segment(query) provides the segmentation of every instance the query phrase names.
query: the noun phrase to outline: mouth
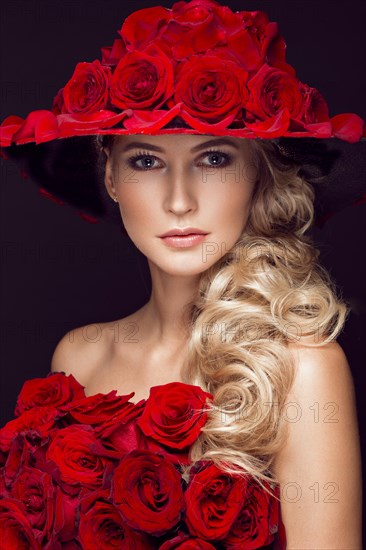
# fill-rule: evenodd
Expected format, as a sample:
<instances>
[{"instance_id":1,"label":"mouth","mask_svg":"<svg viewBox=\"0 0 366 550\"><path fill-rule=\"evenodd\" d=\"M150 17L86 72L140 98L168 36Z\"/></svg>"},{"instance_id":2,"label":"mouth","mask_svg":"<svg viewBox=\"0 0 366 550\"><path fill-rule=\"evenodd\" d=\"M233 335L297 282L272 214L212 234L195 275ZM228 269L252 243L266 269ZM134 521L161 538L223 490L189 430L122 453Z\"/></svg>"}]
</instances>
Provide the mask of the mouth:
<instances>
[{"instance_id":1,"label":"mouth","mask_svg":"<svg viewBox=\"0 0 366 550\"><path fill-rule=\"evenodd\" d=\"M209 233L190 233L182 235L169 235L160 237L166 245L177 248L184 248L193 246L203 241L208 234Z\"/></svg>"},{"instance_id":2,"label":"mouth","mask_svg":"<svg viewBox=\"0 0 366 550\"><path fill-rule=\"evenodd\" d=\"M192 227L180 228L176 227L159 236L160 237L164 238L170 236L180 236L197 235L201 234L205 235L209 233L198 228Z\"/></svg>"}]
</instances>

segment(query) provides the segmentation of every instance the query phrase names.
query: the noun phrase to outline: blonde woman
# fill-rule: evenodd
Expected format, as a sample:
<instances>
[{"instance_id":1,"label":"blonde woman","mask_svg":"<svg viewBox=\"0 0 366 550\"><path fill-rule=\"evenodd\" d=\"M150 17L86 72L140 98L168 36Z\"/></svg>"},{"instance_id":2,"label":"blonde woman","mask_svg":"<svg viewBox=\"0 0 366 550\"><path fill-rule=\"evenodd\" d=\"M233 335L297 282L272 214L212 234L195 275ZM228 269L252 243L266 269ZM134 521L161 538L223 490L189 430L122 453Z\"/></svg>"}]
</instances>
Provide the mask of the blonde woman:
<instances>
[{"instance_id":1,"label":"blonde woman","mask_svg":"<svg viewBox=\"0 0 366 550\"><path fill-rule=\"evenodd\" d=\"M152 287L148 303L127 317L101 324L100 338L92 343L86 338L87 326L77 328L63 336L53 353L50 376L26 381L18 397L15 418L0 430L0 513L6 547L16 547L21 537L32 548L186 548L361 549L361 464L353 382L347 358L337 340L349 311L326 270L318 262L319 253L308 233L316 219L316 187L305 168L311 152L320 162L336 150L339 158L319 181L323 204L336 198L336 185L346 153L354 157L353 169L364 151L363 120L353 113L331 118L318 91L300 82L284 58L283 39L263 12L235 12L215 2L195 0L177 3L170 9L158 6L130 14L112 48L103 48L102 61L78 64L70 81L57 94L51 111L35 111L25 121L8 119L2 123L2 146L46 141L89 136L85 142L94 148L101 175L100 183L127 235L148 261ZM362 182L357 172L351 175L359 183L352 200L361 194ZM38 513L29 494L37 496Z\"/></svg>"}]
</instances>

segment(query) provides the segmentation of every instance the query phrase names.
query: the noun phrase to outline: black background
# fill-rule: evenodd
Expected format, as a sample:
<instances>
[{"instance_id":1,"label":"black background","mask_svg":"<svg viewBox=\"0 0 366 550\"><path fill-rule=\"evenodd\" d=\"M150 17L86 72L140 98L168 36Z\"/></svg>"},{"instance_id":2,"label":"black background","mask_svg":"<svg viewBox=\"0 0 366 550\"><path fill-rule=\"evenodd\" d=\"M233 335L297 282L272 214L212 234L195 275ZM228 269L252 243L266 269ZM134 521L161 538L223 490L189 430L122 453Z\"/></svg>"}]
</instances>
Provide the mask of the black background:
<instances>
[{"instance_id":1,"label":"black background","mask_svg":"<svg viewBox=\"0 0 366 550\"><path fill-rule=\"evenodd\" d=\"M121 232L105 223L91 224L82 220L74 208L57 204L39 195L35 184L21 177L15 163L1 161L1 368L0 375L1 425L12 417L16 397L25 379L44 375L48 372L52 353L59 339L70 329L95 322L90 338L98 338L98 323L124 317L144 304L149 297L150 282L145 260ZM0 9L0 28L1 120L11 114L24 117L32 110L51 107L53 97L71 76L77 62L100 58L100 47L112 44L125 16L135 9L155 5L155 2L124 2L112 0L53 1L27 0L3 0ZM294 66L301 81L317 88L327 100L331 115L352 111L366 119L365 33L366 3L362 0L338 1L296 0L250 1L230 1L232 10L266 10L272 21L278 21L287 43L287 61ZM327 267L345 299L351 303L352 310L344 331L338 340L346 353L354 376L362 441L365 441L365 415L363 375L365 367L366 272L365 251L366 204L347 208L314 232L323 265ZM170 8L172 3L160 2Z\"/></svg>"}]
</instances>

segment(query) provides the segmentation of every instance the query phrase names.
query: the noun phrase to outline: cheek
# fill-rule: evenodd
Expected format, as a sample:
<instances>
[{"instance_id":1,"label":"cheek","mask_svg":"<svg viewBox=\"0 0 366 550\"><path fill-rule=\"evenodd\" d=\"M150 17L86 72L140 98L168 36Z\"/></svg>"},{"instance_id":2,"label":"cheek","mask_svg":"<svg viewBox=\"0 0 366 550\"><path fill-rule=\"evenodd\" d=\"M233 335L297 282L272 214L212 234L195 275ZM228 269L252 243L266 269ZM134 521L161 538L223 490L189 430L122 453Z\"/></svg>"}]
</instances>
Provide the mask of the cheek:
<instances>
[{"instance_id":1,"label":"cheek","mask_svg":"<svg viewBox=\"0 0 366 550\"><path fill-rule=\"evenodd\" d=\"M231 185L223 186L220 192L216 192L208 194L207 206L211 205L212 214L219 220L227 220L225 225L227 228L240 226L248 216L251 202L252 190L252 186L245 182L237 183Z\"/></svg>"},{"instance_id":2,"label":"cheek","mask_svg":"<svg viewBox=\"0 0 366 550\"><path fill-rule=\"evenodd\" d=\"M158 205L159 198L153 190L151 186L145 185L141 183L136 182L122 185L119 190L120 204L120 211L125 228L133 233L139 232L145 228L154 227L156 224L156 219L154 219L154 212L156 217L156 209L153 207Z\"/></svg>"}]
</instances>

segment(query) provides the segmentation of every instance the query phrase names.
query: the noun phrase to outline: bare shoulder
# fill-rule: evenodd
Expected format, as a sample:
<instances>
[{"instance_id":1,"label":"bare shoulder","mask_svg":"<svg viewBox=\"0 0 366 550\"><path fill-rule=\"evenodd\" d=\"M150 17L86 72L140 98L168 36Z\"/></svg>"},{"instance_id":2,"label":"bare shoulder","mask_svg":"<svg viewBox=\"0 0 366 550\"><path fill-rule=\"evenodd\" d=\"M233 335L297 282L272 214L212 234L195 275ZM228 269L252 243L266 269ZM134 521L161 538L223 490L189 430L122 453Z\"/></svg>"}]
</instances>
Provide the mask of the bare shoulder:
<instances>
[{"instance_id":1,"label":"bare shoulder","mask_svg":"<svg viewBox=\"0 0 366 550\"><path fill-rule=\"evenodd\" d=\"M345 390L353 390L353 380L350 366L345 353L339 342L334 341L317 347L313 347L297 343L289 343L288 346L293 356L295 364L295 376L293 388L293 392L301 393L302 396L307 395L303 393L309 390L309 397L314 395L314 391L325 397L333 395L338 386L339 396L346 396Z\"/></svg>"},{"instance_id":2,"label":"bare shoulder","mask_svg":"<svg viewBox=\"0 0 366 550\"><path fill-rule=\"evenodd\" d=\"M295 361L295 375L292 388L286 399L285 416L288 437L283 447L274 459L274 468L281 486L281 506L289 547L307 549L319 548L352 549L361 549L361 469L360 450L355 393L352 372L345 353L339 343L333 342L316 347L293 343L289 345ZM339 525L340 529L334 530L334 525Z\"/></svg>"},{"instance_id":3,"label":"bare shoulder","mask_svg":"<svg viewBox=\"0 0 366 550\"><path fill-rule=\"evenodd\" d=\"M110 341L110 323L95 323L75 328L65 334L56 345L51 361L51 371L55 372L64 371L67 375L72 374L80 383L85 384L95 368L104 363L109 351Z\"/></svg>"}]
</instances>

